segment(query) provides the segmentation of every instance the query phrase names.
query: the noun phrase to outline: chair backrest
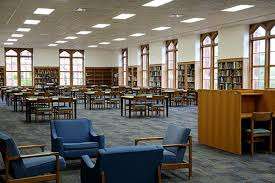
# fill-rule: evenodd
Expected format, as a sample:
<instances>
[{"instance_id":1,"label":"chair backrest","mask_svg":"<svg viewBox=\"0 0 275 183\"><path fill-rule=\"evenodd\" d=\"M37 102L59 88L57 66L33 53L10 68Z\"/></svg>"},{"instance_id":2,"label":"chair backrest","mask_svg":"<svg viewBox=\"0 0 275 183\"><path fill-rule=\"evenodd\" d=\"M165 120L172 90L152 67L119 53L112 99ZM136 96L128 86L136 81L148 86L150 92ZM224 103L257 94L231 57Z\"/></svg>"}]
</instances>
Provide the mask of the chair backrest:
<instances>
[{"instance_id":1,"label":"chair backrest","mask_svg":"<svg viewBox=\"0 0 275 183\"><path fill-rule=\"evenodd\" d=\"M128 182L135 183L141 183L145 182L156 183L158 182L158 168L162 160L163 154L163 148L159 146L130 146L128 147L119 147L100 149L99 154L97 161L99 166L99 170L104 173L106 183L130 183Z\"/></svg>"},{"instance_id":2,"label":"chair backrest","mask_svg":"<svg viewBox=\"0 0 275 183\"><path fill-rule=\"evenodd\" d=\"M1 132L0 133L0 150L3 160L7 157L20 157L20 153L15 142L14 141L8 134ZM22 159L20 159L18 160L12 161L10 165L10 170L9 170L12 176L16 178L24 176L24 170L25 168Z\"/></svg>"},{"instance_id":3,"label":"chair backrest","mask_svg":"<svg viewBox=\"0 0 275 183\"><path fill-rule=\"evenodd\" d=\"M133 103L135 104L146 103L147 99L148 98L144 95L137 95L139 96L134 96Z\"/></svg>"},{"instance_id":4,"label":"chair backrest","mask_svg":"<svg viewBox=\"0 0 275 183\"><path fill-rule=\"evenodd\" d=\"M191 129L187 128L182 128L177 126L171 125L169 125L165 136L163 140L163 144L165 145L172 144L187 144L190 135ZM165 149L175 154L176 154L178 162L183 160L186 149L187 148L170 147L166 147Z\"/></svg>"},{"instance_id":5,"label":"chair backrest","mask_svg":"<svg viewBox=\"0 0 275 183\"><path fill-rule=\"evenodd\" d=\"M72 104L73 102L73 98L71 97L62 97L58 98L58 103L63 103L66 104L64 103Z\"/></svg>"},{"instance_id":6,"label":"chair backrest","mask_svg":"<svg viewBox=\"0 0 275 183\"><path fill-rule=\"evenodd\" d=\"M58 137L62 137L62 138L65 143L67 142L74 143L85 142L90 141L90 130L92 129L91 125L91 121L87 119L83 118L82 119L64 120L55 120L51 121L51 127L52 133L54 132L56 133Z\"/></svg>"}]
</instances>

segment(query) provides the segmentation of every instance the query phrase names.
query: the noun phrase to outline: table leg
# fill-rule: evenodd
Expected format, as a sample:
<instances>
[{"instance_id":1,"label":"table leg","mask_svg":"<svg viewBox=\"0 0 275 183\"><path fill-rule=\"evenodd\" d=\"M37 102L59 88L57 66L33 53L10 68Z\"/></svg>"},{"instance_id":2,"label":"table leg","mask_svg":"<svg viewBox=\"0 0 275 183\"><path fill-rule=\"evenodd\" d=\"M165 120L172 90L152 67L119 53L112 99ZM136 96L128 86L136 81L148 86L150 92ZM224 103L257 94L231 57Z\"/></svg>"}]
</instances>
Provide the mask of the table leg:
<instances>
[{"instance_id":1,"label":"table leg","mask_svg":"<svg viewBox=\"0 0 275 183\"><path fill-rule=\"evenodd\" d=\"M14 112L17 112L17 96L14 96Z\"/></svg>"},{"instance_id":2,"label":"table leg","mask_svg":"<svg viewBox=\"0 0 275 183\"><path fill-rule=\"evenodd\" d=\"M121 96L120 101L120 106L121 112L121 116L123 116L123 98Z\"/></svg>"},{"instance_id":3,"label":"table leg","mask_svg":"<svg viewBox=\"0 0 275 183\"><path fill-rule=\"evenodd\" d=\"M27 99L26 102L26 122L30 122L31 121L30 117L31 119L31 108L30 103Z\"/></svg>"},{"instance_id":4,"label":"table leg","mask_svg":"<svg viewBox=\"0 0 275 183\"><path fill-rule=\"evenodd\" d=\"M87 106L87 102L86 93L84 93L84 102L85 110Z\"/></svg>"},{"instance_id":5,"label":"table leg","mask_svg":"<svg viewBox=\"0 0 275 183\"><path fill-rule=\"evenodd\" d=\"M77 100L74 100L74 117L76 120L77 116Z\"/></svg>"},{"instance_id":6,"label":"table leg","mask_svg":"<svg viewBox=\"0 0 275 183\"><path fill-rule=\"evenodd\" d=\"M93 109L91 107L91 95L89 95L88 99L89 97L89 110Z\"/></svg>"},{"instance_id":7,"label":"table leg","mask_svg":"<svg viewBox=\"0 0 275 183\"><path fill-rule=\"evenodd\" d=\"M129 99L129 118L131 118L131 99Z\"/></svg>"},{"instance_id":8,"label":"table leg","mask_svg":"<svg viewBox=\"0 0 275 183\"><path fill-rule=\"evenodd\" d=\"M166 117L168 117L168 112L169 106L168 102L169 104L168 98L166 98Z\"/></svg>"},{"instance_id":9,"label":"table leg","mask_svg":"<svg viewBox=\"0 0 275 183\"><path fill-rule=\"evenodd\" d=\"M173 94L169 93L169 104L170 108L172 105L171 101L172 95Z\"/></svg>"}]
</instances>

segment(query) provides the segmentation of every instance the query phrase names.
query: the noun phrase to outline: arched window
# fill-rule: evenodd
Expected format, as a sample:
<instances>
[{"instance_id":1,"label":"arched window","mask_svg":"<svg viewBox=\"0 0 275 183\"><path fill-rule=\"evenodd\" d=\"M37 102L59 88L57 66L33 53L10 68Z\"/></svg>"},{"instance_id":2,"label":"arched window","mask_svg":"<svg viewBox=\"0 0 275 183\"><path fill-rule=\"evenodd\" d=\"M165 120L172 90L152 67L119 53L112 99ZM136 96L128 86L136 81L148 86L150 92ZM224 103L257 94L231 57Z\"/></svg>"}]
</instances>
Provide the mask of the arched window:
<instances>
[{"instance_id":1,"label":"arched window","mask_svg":"<svg viewBox=\"0 0 275 183\"><path fill-rule=\"evenodd\" d=\"M274 25L270 32L271 35L275 35L275 27Z\"/></svg>"},{"instance_id":2,"label":"arched window","mask_svg":"<svg viewBox=\"0 0 275 183\"><path fill-rule=\"evenodd\" d=\"M73 55L73 57L81 57L79 58L83 57L83 54L79 53L81 52L76 51Z\"/></svg>"},{"instance_id":3,"label":"arched window","mask_svg":"<svg viewBox=\"0 0 275 183\"><path fill-rule=\"evenodd\" d=\"M32 86L32 54L31 52L27 50L23 50L20 54L20 62L21 78L21 86Z\"/></svg>"},{"instance_id":4,"label":"arched window","mask_svg":"<svg viewBox=\"0 0 275 183\"><path fill-rule=\"evenodd\" d=\"M270 58L269 65L269 88L275 88L275 27L274 25L270 32L270 55L269 60Z\"/></svg>"},{"instance_id":5,"label":"arched window","mask_svg":"<svg viewBox=\"0 0 275 183\"><path fill-rule=\"evenodd\" d=\"M21 56L32 56L32 53L30 52L31 51L25 50L21 52L20 55Z\"/></svg>"},{"instance_id":6,"label":"arched window","mask_svg":"<svg viewBox=\"0 0 275 183\"><path fill-rule=\"evenodd\" d=\"M259 37L264 37L266 34L266 30L261 26L259 26L255 31L253 34L253 37L256 37L254 38Z\"/></svg>"},{"instance_id":7,"label":"arched window","mask_svg":"<svg viewBox=\"0 0 275 183\"><path fill-rule=\"evenodd\" d=\"M73 54L72 62L73 72L73 85L83 85L84 81L83 76L84 71L83 73L84 64L84 58L83 54L78 51Z\"/></svg>"},{"instance_id":8,"label":"arched window","mask_svg":"<svg viewBox=\"0 0 275 183\"><path fill-rule=\"evenodd\" d=\"M166 41L166 55L167 73L167 88L176 88L176 67L177 51L177 46L178 40L170 40Z\"/></svg>"},{"instance_id":9,"label":"arched window","mask_svg":"<svg viewBox=\"0 0 275 183\"><path fill-rule=\"evenodd\" d=\"M17 52L14 51L14 50L11 50L7 51L5 55L8 56L17 56Z\"/></svg>"},{"instance_id":10,"label":"arched window","mask_svg":"<svg viewBox=\"0 0 275 183\"><path fill-rule=\"evenodd\" d=\"M70 55L67 51L63 51L58 55L61 57L70 57Z\"/></svg>"},{"instance_id":11,"label":"arched window","mask_svg":"<svg viewBox=\"0 0 275 183\"><path fill-rule=\"evenodd\" d=\"M125 87L128 83L128 73L127 75L128 69L128 49L126 48L124 49L122 49L122 70L123 84Z\"/></svg>"},{"instance_id":12,"label":"arched window","mask_svg":"<svg viewBox=\"0 0 275 183\"><path fill-rule=\"evenodd\" d=\"M148 44L146 45L142 45L141 48L141 57L142 61L141 59L142 75L142 86L144 87L148 86L149 81L148 80L149 74L148 70L149 64L149 46Z\"/></svg>"},{"instance_id":13,"label":"arched window","mask_svg":"<svg viewBox=\"0 0 275 183\"><path fill-rule=\"evenodd\" d=\"M202 54L201 58L202 62L202 88L205 89L217 89L218 83L218 79L217 81L218 75L218 32L209 32L211 33L206 33L201 35L201 50Z\"/></svg>"}]
</instances>

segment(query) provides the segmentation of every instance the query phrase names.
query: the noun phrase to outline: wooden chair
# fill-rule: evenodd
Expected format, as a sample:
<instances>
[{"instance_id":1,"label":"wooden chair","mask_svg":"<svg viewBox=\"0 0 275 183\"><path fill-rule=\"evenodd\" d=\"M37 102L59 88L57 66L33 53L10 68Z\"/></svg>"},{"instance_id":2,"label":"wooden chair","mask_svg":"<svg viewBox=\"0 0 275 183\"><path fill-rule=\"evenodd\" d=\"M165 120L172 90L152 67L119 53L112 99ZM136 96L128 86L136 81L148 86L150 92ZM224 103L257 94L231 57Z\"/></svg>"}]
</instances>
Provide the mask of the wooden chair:
<instances>
[{"instance_id":1,"label":"wooden chair","mask_svg":"<svg viewBox=\"0 0 275 183\"><path fill-rule=\"evenodd\" d=\"M102 91L96 91L94 97L91 101L92 108L95 109L100 109L104 108L105 110L105 102L104 93L103 95Z\"/></svg>"},{"instance_id":2,"label":"wooden chair","mask_svg":"<svg viewBox=\"0 0 275 183\"><path fill-rule=\"evenodd\" d=\"M185 102L183 95L178 91L175 91L171 99L172 104L176 106L183 105Z\"/></svg>"},{"instance_id":3,"label":"wooden chair","mask_svg":"<svg viewBox=\"0 0 275 183\"><path fill-rule=\"evenodd\" d=\"M140 112L141 117L143 115L143 111L146 117L147 105L147 97L143 95L138 95L140 96L135 96L132 102L133 102L131 108L132 108L132 112L135 112L137 117L137 112Z\"/></svg>"},{"instance_id":4,"label":"wooden chair","mask_svg":"<svg viewBox=\"0 0 275 183\"><path fill-rule=\"evenodd\" d=\"M113 107L118 108L118 107L120 103L120 101L121 93L117 91L113 91L110 93L110 97L108 101L107 99L107 103L108 107Z\"/></svg>"},{"instance_id":5,"label":"wooden chair","mask_svg":"<svg viewBox=\"0 0 275 183\"><path fill-rule=\"evenodd\" d=\"M164 105L165 101L165 96L159 95L161 96L155 95L152 98L152 103L149 107L149 113L150 111L152 116L153 116L155 111L156 113L156 115L160 115L161 111L162 112L164 117L165 113L165 103Z\"/></svg>"},{"instance_id":6,"label":"wooden chair","mask_svg":"<svg viewBox=\"0 0 275 183\"><path fill-rule=\"evenodd\" d=\"M198 93L194 90L188 90L185 98L187 104L190 105L193 103L194 105L198 105L197 104Z\"/></svg>"},{"instance_id":7,"label":"wooden chair","mask_svg":"<svg viewBox=\"0 0 275 183\"><path fill-rule=\"evenodd\" d=\"M255 143L264 142L265 142L265 140L269 139L269 144L268 146L270 154L272 151L272 112L254 112L252 116L251 125L250 129L248 129L246 130L248 139L246 143L250 144L250 152L252 156L254 153L254 151Z\"/></svg>"},{"instance_id":8,"label":"wooden chair","mask_svg":"<svg viewBox=\"0 0 275 183\"><path fill-rule=\"evenodd\" d=\"M20 101L19 101L21 108L21 113L24 109L24 106L26 106L26 98L28 98L34 95L32 92L25 92L27 93L23 93L23 95Z\"/></svg>"},{"instance_id":9,"label":"wooden chair","mask_svg":"<svg viewBox=\"0 0 275 183\"><path fill-rule=\"evenodd\" d=\"M64 97L63 99L63 97L58 99L58 105L56 106L54 106L54 119L60 119L60 115L63 115L64 117L64 119L72 119L73 115L73 98Z\"/></svg>"},{"instance_id":10,"label":"wooden chair","mask_svg":"<svg viewBox=\"0 0 275 183\"><path fill-rule=\"evenodd\" d=\"M48 116L50 120L51 119L53 111L53 105L52 98L38 98L35 104L34 111L35 116L35 120L38 121L38 116L41 115L43 120L44 118L45 120L45 116Z\"/></svg>"}]
</instances>

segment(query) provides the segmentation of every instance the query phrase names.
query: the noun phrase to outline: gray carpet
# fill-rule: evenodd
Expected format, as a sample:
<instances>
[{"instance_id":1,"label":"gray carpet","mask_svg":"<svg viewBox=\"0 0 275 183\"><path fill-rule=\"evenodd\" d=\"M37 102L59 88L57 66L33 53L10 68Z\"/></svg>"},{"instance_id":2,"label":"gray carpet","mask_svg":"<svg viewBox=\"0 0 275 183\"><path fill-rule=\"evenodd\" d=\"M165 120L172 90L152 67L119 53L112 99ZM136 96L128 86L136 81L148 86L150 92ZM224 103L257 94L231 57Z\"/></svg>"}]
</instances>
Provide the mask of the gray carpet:
<instances>
[{"instance_id":1,"label":"gray carpet","mask_svg":"<svg viewBox=\"0 0 275 183\"><path fill-rule=\"evenodd\" d=\"M92 120L94 127L99 134L105 134L107 147L114 146L133 145L133 142L136 137L153 136L163 136L165 130L170 123L185 127L191 128L194 142L193 151L193 176L189 182L221 182L225 183L230 182L275 182L275 155L258 153L252 158L247 155L241 156L235 155L201 145L197 144L197 107L186 107L170 108L170 116L167 118L130 118L121 117L119 109L88 111L79 106L78 117L84 117ZM24 123L25 117L24 113L16 112L12 112L12 108L7 106L2 103L0 106L0 130L7 132L13 136L18 145L29 144L38 144L45 143L50 151L50 131L48 122L36 123ZM69 161L66 170L62 172L62 182L67 183L76 183L80 182L79 161ZM162 176L163 182L179 182L188 181L186 174L187 170L181 170L177 171L163 171Z\"/></svg>"}]
</instances>

